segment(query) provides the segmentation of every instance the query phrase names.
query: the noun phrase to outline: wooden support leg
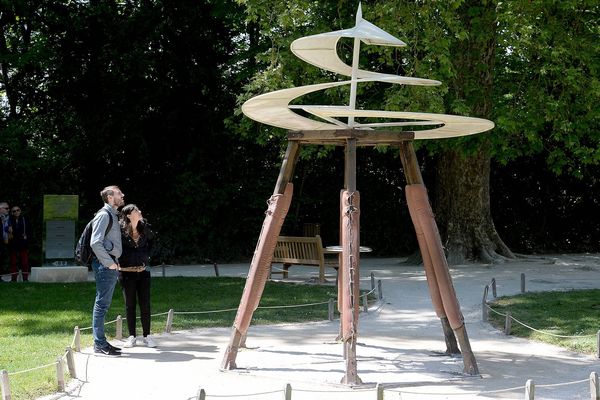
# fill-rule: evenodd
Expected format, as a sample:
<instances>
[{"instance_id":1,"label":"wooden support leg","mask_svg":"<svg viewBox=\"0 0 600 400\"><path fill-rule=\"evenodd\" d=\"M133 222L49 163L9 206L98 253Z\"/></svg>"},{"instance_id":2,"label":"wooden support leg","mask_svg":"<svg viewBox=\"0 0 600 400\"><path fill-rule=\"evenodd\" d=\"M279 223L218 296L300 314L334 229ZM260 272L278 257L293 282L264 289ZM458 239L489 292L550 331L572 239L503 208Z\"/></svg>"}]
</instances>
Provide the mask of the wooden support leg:
<instances>
[{"instance_id":1,"label":"wooden support leg","mask_svg":"<svg viewBox=\"0 0 600 400\"><path fill-rule=\"evenodd\" d=\"M293 190L293 186L290 182L297 159L299 145L295 142L290 141L280 172L274 193L269 201L269 205L250 267L249 273L232 330L229 344L225 352L221 365L221 369L236 369L236 356L242 340L246 335L253 313L258 306L269 273L274 251L281 227L289 209Z\"/></svg>"},{"instance_id":2,"label":"wooden support leg","mask_svg":"<svg viewBox=\"0 0 600 400\"><path fill-rule=\"evenodd\" d=\"M440 294L440 290L432 261L423 232L418 221L415 205L415 201L409 195L409 191L406 191L407 202L412 221L416 231L419 247L422 257L430 295L436 314L440 319L445 340L446 346L446 354L460 354L455 335L449 324ZM402 143L400 153L406 179L409 185L416 184L423 184L423 181L414 150L410 143Z\"/></svg>"},{"instance_id":3,"label":"wooden support leg","mask_svg":"<svg viewBox=\"0 0 600 400\"><path fill-rule=\"evenodd\" d=\"M420 230L432 263L444 310L450 325L457 339L463 354L464 372L473 375L479 374L478 367L473 353L470 344L464 323L464 319L455 292L440 237L430 205L425 186L421 183L410 182L406 187L407 197L412 199L412 212L415 216L415 229ZM412 143L406 142L401 144L401 156L405 169L405 173L410 174L412 179L421 179Z\"/></svg>"}]
</instances>

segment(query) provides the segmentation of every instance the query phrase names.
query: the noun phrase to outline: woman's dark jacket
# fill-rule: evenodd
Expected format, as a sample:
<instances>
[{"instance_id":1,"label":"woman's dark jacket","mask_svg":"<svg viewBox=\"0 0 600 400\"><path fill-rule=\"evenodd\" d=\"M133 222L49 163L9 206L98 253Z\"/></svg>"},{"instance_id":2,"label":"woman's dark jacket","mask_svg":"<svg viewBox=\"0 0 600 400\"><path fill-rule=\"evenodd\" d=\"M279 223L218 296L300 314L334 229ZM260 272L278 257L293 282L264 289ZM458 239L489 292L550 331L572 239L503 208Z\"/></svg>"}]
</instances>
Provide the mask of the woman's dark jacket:
<instances>
[{"instance_id":1,"label":"woman's dark jacket","mask_svg":"<svg viewBox=\"0 0 600 400\"><path fill-rule=\"evenodd\" d=\"M140 221L138 224L138 231L140 234L137 244L129 234L122 229L122 243L123 251L121 256L119 259L119 267L126 267L147 266L152 252L154 234L147 223Z\"/></svg>"},{"instance_id":2,"label":"woman's dark jacket","mask_svg":"<svg viewBox=\"0 0 600 400\"><path fill-rule=\"evenodd\" d=\"M32 230L28 220L24 216L20 216L17 218L12 215L9 218L9 226L12 227L12 238L9 239L9 248L15 250L20 250L27 249L29 239L31 238Z\"/></svg>"}]
</instances>

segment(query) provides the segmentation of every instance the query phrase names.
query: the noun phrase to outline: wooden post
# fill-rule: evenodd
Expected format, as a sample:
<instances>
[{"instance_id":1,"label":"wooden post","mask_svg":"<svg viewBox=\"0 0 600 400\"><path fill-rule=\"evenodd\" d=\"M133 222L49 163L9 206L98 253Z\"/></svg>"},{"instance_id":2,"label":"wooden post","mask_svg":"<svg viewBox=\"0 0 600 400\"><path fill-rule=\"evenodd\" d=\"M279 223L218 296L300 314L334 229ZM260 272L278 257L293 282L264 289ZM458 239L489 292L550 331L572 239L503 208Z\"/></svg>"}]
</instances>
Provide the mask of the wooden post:
<instances>
[{"instance_id":1,"label":"wooden post","mask_svg":"<svg viewBox=\"0 0 600 400\"><path fill-rule=\"evenodd\" d=\"M375 288L375 277L373 272L371 272L370 277L371 286L371 290L374 290Z\"/></svg>"},{"instance_id":2,"label":"wooden post","mask_svg":"<svg viewBox=\"0 0 600 400\"><path fill-rule=\"evenodd\" d=\"M377 383L376 388L376 399L379 400L384 400L384 390L383 386L379 383Z\"/></svg>"},{"instance_id":3,"label":"wooden post","mask_svg":"<svg viewBox=\"0 0 600 400\"><path fill-rule=\"evenodd\" d=\"M511 326L512 322L511 313L509 312L506 313L505 325L505 329L504 331L505 335L510 335L511 333Z\"/></svg>"},{"instance_id":4,"label":"wooden post","mask_svg":"<svg viewBox=\"0 0 600 400\"><path fill-rule=\"evenodd\" d=\"M56 366L57 382L58 391L61 392L65 390L64 368L62 358L62 356L61 356L57 358Z\"/></svg>"},{"instance_id":5,"label":"wooden post","mask_svg":"<svg viewBox=\"0 0 600 400\"><path fill-rule=\"evenodd\" d=\"M600 330L598 330L597 333L597 358L600 358Z\"/></svg>"},{"instance_id":6,"label":"wooden post","mask_svg":"<svg viewBox=\"0 0 600 400\"><path fill-rule=\"evenodd\" d=\"M196 398L196 400L205 400L206 398L206 394L204 389L200 388L198 391Z\"/></svg>"},{"instance_id":7,"label":"wooden post","mask_svg":"<svg viewBox=\"0 0 600 400\"><path fill-rule=\"evenodd\" d=\"M166 276L165 265L164 261L161 265L162 273L162 277L165 278Z\"/></svg>"},{"instance_id":8,"label":"wooden post","mask_svg":"<svg viewBox=\"0 0 600 400\"><path fill-rule=\"evenodd\" d=\"M217 277L221 276L219 274L218 266L216 262L214 262L213 266L216 278Z\"/></svg>"},{"instance_id":9,"label":"wooden post","mask_svg":"<svg viewBox=\"0 0 600 400\"><path fill-rule=\"evenodd\" d=\"M483 323L488 321L488 316L487 299L489 287L487 284L484 288L483 296L482 301L482 319Z\"/></svg>"},{"instance_id":10,"label":"wooden post","mask_svg":"<svg viewBox=\"0 0 600 400\"><path fill-rule=\"evenodd\" d=\"M328 302L328 319L329 321L333 321L334 317L334 301L336 301L332 298L330 298Z\"/></svg>"},{"instance_id":11,"label":"wooden post","mask_svg":"<svg viewBox=\"0 0 600 400\"><path fill-rule=\"evenodd\" d=\"M598 374L595 372L591 372L590 377L590 388L591 400L600 400L600 389L598 379Z\"/></svg>"},{"instance_id":12,"label":"wooden post","mask_svg":"<svg viewBox=\"0 0 600 400\"><path fill-rule=\"evenodd\" d=\"M292 388L290 384L288 383L287 383L284 390L284 400L292 400Z\"/></svg>"},{"instance_id":13,"label":"wooden post","mask_svg":"<svg viewBox=\"0 0 600 400\"><path fill-rule=\"evenodd\" d=\"M534 400L535 398L535 385L533 381L534 380L528 379L526 383L525 392L525 400Z\"/></svg>"},{"instance_id":14,"label":"wooden post","mask_svg":"<svg viewBox=\"0 0 600 400\"><path fill-rule=\"evenodd\" d=\"M368 303L367 294L363 294L363 311L366 313L368 313Z\"/></svg>"},{"instance_id":15,"label":"wooden post","mask_svg":"<svg viewBox=\"0 0 600 400\"><path fill-rule=\"evenodd\" d=\"M77 378L76 369L73 353L73 351L71 347L67 347L66 350L66 357L69 374L70 374L71 378L75 379Z\"/></svg>"},{"instance_id":16,"label":"wooden post","mask_svg":"<svg viewBox=\"0 0 600 400\"><path fill-rule=\"evenodd\" d=\"M359 265L360 261L359 249L360 243L360 195L357 189L356 168L356 154L357 142L356 138L346 139L345 154L345 175L346 189L342 194L341 213L342 225L341 239L343 263L342 285L343 301L339 306L341 313L342 339L346 357L345 374L340 383L354 385L362 383L358 375L357 368L356 347L358 336L358 320L360 297L359 287L360 279Z\"/></svg>"},{"instance_id":17,"label":"wooden post","mask_svg":"<svg viewBox=\"0 0 600 400\"><path fill-rule=\"evenodd\" d=\"M492 278L491 282L492 292L493 297L495 298L497 297L497 293L496 282L495 278Z\"/></svg>"},{"instance_id":18,"label":"wooden post","mask_svg":"<svg viewBox=\"0 0 600 400\"><path fill-rule=\"evenodd\" d=\"M173 309L169 309L167 316L167 318L165 330L166 333L171 333L172 331L172 326L174 315L174 311Z\"/></svg>"},{"instance_id":19,"label":"wooden post","mask_svg":"<svg viewBox=\"0 0 600 400\"><path fill-rule=\"evenodd\" d=\"M74 331L74 341L75 351L80 352L81 352L81 337L80 330L78 326L75 326Z\"/></svg>"},{"instance_id":20,"label":"wooden post","mask_svg":"<svg viewBox=\"0 0 600 400\"><path fill-rule=\"evenodd\" d=\"M525 293L525 274L523 273L521 273L521 293Z\"/></svg>"},{"instance_id":21,"label":"wooden post","mask_svg":"<svg viewBox=\"0 0 600 400\"><path fill-rule=\"evenodd\" d=\"M382 281L380 280L377 281L378 289L378 298L379 300L383 300L382 283Z\"/></svg>"},{"instance_id":22,"label":"wooden post","mask_svg":"<svg viewBox=\"0 0 600 400\"><path fill-rule=\"evenodd\" d=\"M11 394L9 380L8 376L8 372L7 370L4 370L0 371L0 383L2 395L2 400L10 400L12 399Z\"/></svg>"},{"instance_id":23,"label":"wooden post","mask_svg":"<svg viewBox=\"0 0 600 400\"><path fill-rule=\"evenodd\" d=\"M121 340L123 336L122 334L123 330L123 325L122 316L120 315L118 315L116 319L116 328L115 339L117 340Z\"/></svg>"}]
</instances>

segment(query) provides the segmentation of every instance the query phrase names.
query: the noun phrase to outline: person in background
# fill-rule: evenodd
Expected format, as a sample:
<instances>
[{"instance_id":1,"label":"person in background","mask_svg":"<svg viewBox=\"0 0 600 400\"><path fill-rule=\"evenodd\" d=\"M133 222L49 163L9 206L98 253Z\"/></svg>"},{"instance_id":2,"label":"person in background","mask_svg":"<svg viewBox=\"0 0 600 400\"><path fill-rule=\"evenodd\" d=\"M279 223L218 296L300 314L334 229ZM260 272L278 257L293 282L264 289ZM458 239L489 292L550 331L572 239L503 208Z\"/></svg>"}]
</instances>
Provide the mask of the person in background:
<instances>
[{"instance_id":1,"label":"person in background","mask_svg":"<svg viewBox=\"0 0 600 400\"><path fill-rule=\"evenodd\" d=\"M104 323L106 314L111 304L114 291L118 278L118 259L121 255L122 249L121 236L118 221L117 209L124 204L124 195L117 186L108 186L99 193L105 205L97 212L92 220L92 232L90 240L90 245L93 251L92 268L94 272L96 284L96 294L92 318L92 331L94 342L94 352L99 355L110 356L121 356L121 349L110 344L105 335ZM110 221L112 221L111 229L107 231Z\"/></svg>"},{"instance_id":2,"label":"person in background","mask_svg":"<svg viewBox=\"0 0 600 400\"><path fill-rule=\"evenodd\" d=\"M30 269L29 270L28 245L31 235L32 230L28 220L22 215L20 206L13 206L11 209L11 214L8 221L8 244L11 278L12 283L17 281L18 274L17 265L17 257L19 260L20 268L22 273L23 281L28 281Z\"/></svg>"},{"instance_id":3,"label":"person in background","mask_svg":"<svg viewBox=\"0 0 600 400\"><path fill-rule=\"evenodd\" d=\"M156 347L156 343L150 335L151 314L150 299L151 273L147 268L152 249L154 234L147 223L143 218L141 210L134 204L129 204L121 210L120 219L123 251L119 260L120 280L125 301L127 326L130 335L123 346L127 348L134 347L137 343L136 320L136 307L139 302L143 338L141 339L142 344L148 347Z\"/></svg>"},{"instance_id":4,"label":"person in background","mask_svg":"<svg viewBox=\"0 0 600 400\"><path fill-rule=\"evenodd\" d=\"M0 243L0 282L2 282L2 275L8 271L8 232L9 210L9 206L7 202L0 202L0 234L1 238Z\"/></svg>"}]
</instances>

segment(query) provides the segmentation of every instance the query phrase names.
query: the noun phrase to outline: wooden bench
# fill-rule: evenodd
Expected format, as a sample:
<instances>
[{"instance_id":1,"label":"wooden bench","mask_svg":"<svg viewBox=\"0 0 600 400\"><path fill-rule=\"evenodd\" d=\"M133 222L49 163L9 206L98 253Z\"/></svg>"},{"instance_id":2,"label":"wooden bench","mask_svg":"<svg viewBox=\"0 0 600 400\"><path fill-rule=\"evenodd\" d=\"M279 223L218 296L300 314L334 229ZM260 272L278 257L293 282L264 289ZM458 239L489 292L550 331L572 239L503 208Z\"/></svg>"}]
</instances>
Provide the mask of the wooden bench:
<instances>
[{"instance_id":1,"label":"wooden bench","mask_svg":"<svg viewBox=\"0 0 600 400\"><path fill-rule=\"evenodd\" d=\"M326 262L324 254L329 253L323 249L321 236L317 235L313 237L303 237L279 236L275 249L272 263L283 263L283 271L279 272L271 271L271 274L275 273L279 273L283 274L283 279L287 278L289 268L293 265L300 265L317 266L319 269L319 283L325 282L324 271L326 266L331 266L337 270L338 266L337 259Z\"/></svg>"}]
</instances>

